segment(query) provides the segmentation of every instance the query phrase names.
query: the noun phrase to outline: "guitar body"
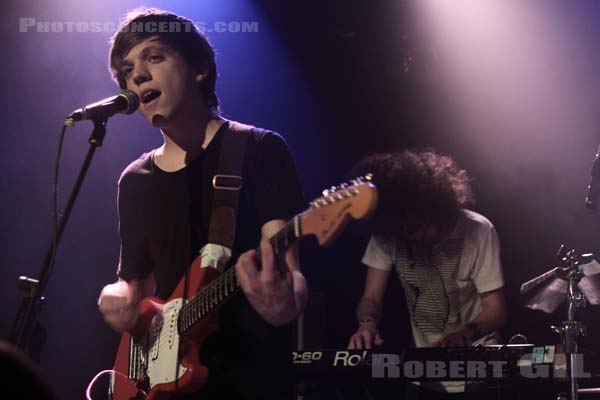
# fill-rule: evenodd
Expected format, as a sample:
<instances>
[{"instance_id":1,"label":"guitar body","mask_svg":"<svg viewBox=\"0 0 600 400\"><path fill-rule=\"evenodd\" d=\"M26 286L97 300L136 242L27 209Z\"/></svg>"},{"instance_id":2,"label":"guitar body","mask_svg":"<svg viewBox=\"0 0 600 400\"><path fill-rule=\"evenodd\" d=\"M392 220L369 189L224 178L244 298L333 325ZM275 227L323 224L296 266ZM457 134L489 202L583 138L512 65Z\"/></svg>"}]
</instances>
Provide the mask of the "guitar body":
<instances>
[{"instance_id":1,"label":"guitar body","mask_svg":"<svg viewBox=\"0 0 600 400\"><path fill-rule=\"evenodd\" d=\"M198 322L191 331L179 336L177 325L177 319L180 309L204 287L221 275L215 268L200 268L201 257L197 257L177 286L175 290L167 301L152 297L140 301L138 321L132 333L125 332L122 336L116 357L109 399L120 400L135 399L140 389L147 394L146 400L166 399L177 393L191 393L200 389L207 381L209 372L207 367L201 364L199 357L199 351L204 340L218 328L218 317L216 312Z\"/></svg>"}]
</instances>

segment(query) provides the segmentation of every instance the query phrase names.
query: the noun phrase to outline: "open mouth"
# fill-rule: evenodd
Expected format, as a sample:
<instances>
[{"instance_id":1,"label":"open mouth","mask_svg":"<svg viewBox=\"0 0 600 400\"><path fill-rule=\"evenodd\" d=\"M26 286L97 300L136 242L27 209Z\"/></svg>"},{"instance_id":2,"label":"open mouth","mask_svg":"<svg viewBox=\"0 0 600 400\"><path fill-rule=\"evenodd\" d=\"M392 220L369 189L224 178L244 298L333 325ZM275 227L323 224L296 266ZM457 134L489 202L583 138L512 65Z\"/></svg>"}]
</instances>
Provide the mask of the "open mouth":
<instances>
[{"instance_id":1,"label":"open mouth","mask_svg":"<svg viewBox=\"0 0 600 400\"><path fill-rule=\"evenodd\" d=\"M144 94L142 98L142 102L143 104L147 104L151 102L157 98L161 95L161 92L160 91L150 90Z\"/></svg>"}]
</instances>

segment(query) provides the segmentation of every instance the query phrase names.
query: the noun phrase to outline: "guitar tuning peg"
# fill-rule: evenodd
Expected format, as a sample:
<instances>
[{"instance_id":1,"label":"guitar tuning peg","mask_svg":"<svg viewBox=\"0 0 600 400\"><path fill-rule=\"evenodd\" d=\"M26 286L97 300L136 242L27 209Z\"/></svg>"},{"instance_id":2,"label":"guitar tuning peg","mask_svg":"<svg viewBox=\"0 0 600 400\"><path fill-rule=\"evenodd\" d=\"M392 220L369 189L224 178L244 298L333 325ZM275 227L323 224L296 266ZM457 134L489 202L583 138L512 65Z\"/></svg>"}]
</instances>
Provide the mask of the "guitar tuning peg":
<instances>
[{"instance_id":1,"label":"guitar tuning peg","mask_svg":"<svg viewBox=\"0 0 600 400\"><path fill-rule=\"evenodd\" d=\"M310 203L310 207L312 208L316 208L315 209L320 207L318 203L316 202L318 201L311 201Z\"/></svg>"},{"instance_id":2,"label":"guitar tuning peg","mask_svg":"<svg viewBox=\"0 0 600 400\"><path fill-rule=\"evenodd\" d=\"M326 206L328 203L327 199L325 198L321 198L320 201L320 205Z\"/></svg>"},{"instance_id":3,"label":"guitar tuning peg","mask_svg":"<svg viewBox=\"0 0 600 400\"><path fill-rule=\"evenodd\" d=\"M368 181L372 181L373 175L372 173L369 173L365 175L365 179Z\"/></svg>"},{"instance_id":4,"label":"guitar tuning peg","mask_svg":"<svg viewBox=\"0 0 600 400\"><path fill-rule=\"evenodd\" d=\"M349 182L351 182L352 186L354 186L358 184L358 181L355 179L353 179Z\"/></svg>"},{"instance_id":5,"label":"guitar tuning peg","mask_svg":"<svg viewBox=\"0 0 600 400\"><path fill-rule=\"evenodd\" d=\"M340 189L344 189L348 187L349 186L348 183L345 182L340 184Z\"/></svg>"},{"instance_id":6,"label":"guitar tuning peg","mask_svg":"<svg viewBox=\"0 0 600 400\"><path fill-rule=\"evenodd\" d=\"M330 190L326 189L322 191L322 196L327 196L329 195L329 191Z\"/></svg>"},{"instance_id":7,"label":"guitar tuning peg","mask_svg":"<svg viewBox=\"0 0 600 400\"><path fill-rule=\"evenodd\" d=\"M336 186L332 186L329 190L331 192L335 192L337 191L337 187Z\"/></svg>"}]
</instances>

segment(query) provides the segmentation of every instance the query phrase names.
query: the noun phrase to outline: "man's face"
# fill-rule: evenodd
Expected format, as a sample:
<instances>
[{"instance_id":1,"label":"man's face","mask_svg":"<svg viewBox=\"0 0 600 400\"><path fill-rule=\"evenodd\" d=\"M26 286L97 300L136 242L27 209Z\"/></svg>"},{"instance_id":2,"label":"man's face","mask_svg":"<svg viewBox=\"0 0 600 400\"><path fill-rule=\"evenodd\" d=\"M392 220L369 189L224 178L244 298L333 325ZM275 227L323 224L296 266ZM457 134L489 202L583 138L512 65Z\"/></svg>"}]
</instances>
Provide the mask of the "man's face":
<instances>
[{"instance_id":1,"label":"man's face","mask_svg":"<svg viewBox=\"0 0 600 400\"><path fill-rule=\"evenodd\" d=\"M405 236L408 240L417 241L423 241L427 227L427 223L417 222L413 222L405 225Z\"/></svg>"},{"instance_id":2,"label":"man's face","mask_svg":"<svg viewBox=\"0 0 600 400\"><path fill-rule=\"evenodd\" d=\"M433 244L437 242L442 238L443 234L438 227L434 224L430 222L413 222L406 225L405 228L404 237L409 240L414 241L420 242L424 244L429 245Z\"/></svg>"},{"instance_id":3,"label":"man's face","mask_svg":"<svg viewBox=\"0 0 600 400\"><path fill-rule=\"evenodd\" d=\"M198 89L198 83L207 75L199 73L194 73L179 53L159 41L157 37L147 39L133 47L125 57L123 61L122 72L128 89L132 90L140 97L140 113L152 124L159 127L167 127L187 112L201 106L201 96Z\"/></svg>"}]
</instances>

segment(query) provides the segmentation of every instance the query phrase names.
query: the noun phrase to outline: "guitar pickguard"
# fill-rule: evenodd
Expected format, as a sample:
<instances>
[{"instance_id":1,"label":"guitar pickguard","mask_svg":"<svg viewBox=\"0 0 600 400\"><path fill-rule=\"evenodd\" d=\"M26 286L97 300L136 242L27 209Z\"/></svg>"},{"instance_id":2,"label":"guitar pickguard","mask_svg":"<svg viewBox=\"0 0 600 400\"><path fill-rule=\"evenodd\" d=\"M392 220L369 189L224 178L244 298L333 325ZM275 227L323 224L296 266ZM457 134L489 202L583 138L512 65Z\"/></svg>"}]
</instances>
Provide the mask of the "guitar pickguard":
<instances>
[{"instance_id":1,"label":"guitar pickguard","mask_svg":"<svg viewBox=\"0 0 600 400\"><path fill-rule=\"evenodd\" d=\"M146 374L149 379L150 386L151 388L158 384L170 383L180 379L188 369L181 364L179 356L180 342L180 337L177 330L177 320L178 314L186 300L178 298L170 301L164 305L162 310L154 316L148 330L149 338L148 342L147 363L147 369Z\"/></svg>"}]
</instances>

